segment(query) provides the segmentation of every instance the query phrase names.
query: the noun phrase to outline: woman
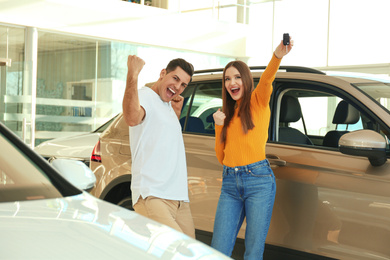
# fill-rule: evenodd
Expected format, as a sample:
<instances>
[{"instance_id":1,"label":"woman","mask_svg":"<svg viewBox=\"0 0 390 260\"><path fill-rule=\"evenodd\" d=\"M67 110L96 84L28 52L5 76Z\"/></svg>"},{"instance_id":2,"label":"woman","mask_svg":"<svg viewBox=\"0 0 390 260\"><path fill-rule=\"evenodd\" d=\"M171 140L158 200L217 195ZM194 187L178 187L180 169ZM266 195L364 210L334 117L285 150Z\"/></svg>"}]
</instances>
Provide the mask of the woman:
<instances>
[{"instance_id":1,"label":"woman","mask_svg":"<svg viewBox=\"0 0 390 260\"><path fill-rule=\"evenodd\" d=\"M211 246L230 257L239 231L245 216L247 224L245 236L245 259L263 259L265 241L269 228L276 191L275 178L265 154L265 147L268 137L268 131L270 116L269 102L272 91L272 83L274 79L282 58L290 51L293 45L293 40L287 47L281 42L274 53L255 90L253 90L253 79L249 68L243 61L231 61L225 68L223 74L223 86L222 90L223 104L222 111L218 110L213 116L215 122L216 142L215 149L218 160L223 166L223 183L216 213L212 243Z\"/></svg>"}]
</instances>

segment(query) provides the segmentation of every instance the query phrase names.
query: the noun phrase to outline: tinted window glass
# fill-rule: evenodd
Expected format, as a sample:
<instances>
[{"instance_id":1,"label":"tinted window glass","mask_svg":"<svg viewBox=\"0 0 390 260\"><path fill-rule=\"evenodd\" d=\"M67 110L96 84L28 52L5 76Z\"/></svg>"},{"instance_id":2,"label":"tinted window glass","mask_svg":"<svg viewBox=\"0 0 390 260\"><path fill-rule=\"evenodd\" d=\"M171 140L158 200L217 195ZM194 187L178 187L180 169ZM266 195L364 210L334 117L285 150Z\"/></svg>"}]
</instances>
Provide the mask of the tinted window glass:
<instances>
[{"instance_id":1,"label":"tinted window glass","mask_svg":"<svg viewBox=\"0 0 390 260\"><path fill-rule=\"evenodd\" d=\"M62 197L58 190L53 186L42 170L33 163L8 140L2 135L0 135L0 145L1 149L0 158L0 202L6 202L30 200Z\"/></svg>"},{"instance_id":2,"label":"tinted window glass","mask_svg":"<svg viewBox=\"0 0 390 260\"><path fill-rule=\"evenodd\" d=\"M212 114L218 110L218 108L222 108L221 87L221 82L213 82L211 83L201 83L197 85L197 88L191 104L190 111L184 115L182 114L183 117L186 116L186 123L185 132L197 133L208 134L215 134L215 129Z\"/></svg>"}]
</instances>

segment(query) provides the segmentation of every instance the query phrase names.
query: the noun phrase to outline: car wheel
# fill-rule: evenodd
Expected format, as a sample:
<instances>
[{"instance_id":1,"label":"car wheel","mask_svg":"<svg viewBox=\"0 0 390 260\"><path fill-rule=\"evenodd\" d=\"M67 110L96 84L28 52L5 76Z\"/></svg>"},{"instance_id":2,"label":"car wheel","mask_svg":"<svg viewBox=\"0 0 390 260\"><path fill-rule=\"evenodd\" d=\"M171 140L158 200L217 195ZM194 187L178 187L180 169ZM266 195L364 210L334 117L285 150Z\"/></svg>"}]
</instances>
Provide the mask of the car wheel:
<instances>
[{"instance_id":1,"label":"car wheel","mask_svg":"<svg viewBox=\"0 0 390 260\"><path fill-rule=\"evenodd\" d=\"M134 210L132 206L132 200L131 196L127 197L126 197L122 199L122 200L117 203L117 205L118 205L125 208L133 211Z\"/></svg>"}]
</instances>

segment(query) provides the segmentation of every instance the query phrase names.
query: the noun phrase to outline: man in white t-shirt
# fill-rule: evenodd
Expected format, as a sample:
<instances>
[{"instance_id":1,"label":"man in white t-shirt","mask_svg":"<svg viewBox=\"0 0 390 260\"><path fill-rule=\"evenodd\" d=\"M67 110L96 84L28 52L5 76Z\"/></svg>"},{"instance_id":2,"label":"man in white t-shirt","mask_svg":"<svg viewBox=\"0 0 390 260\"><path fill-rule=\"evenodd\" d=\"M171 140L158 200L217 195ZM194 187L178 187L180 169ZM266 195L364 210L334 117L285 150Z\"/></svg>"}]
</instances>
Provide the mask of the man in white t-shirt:
<instances>
[{"instance_id":1,"label":"man in white t-shirt","mask_svg":"<svg viewBox=\"0 0 390 260\"><path fill-rule=\"evenodd\" d=\"M187 175L186 157L179 119L184 98L180 95L190 82L194 70L191 64L182 59L175 59L169 62L168 66L161 70L159 79L155 82L151 88L145 87L138 90L138 76L145 63L142 59L136 56L130 55L127 64L128 68L126 88L123 100L123 116L129 127L130 145L132 157L132 181L131 185L133 206L136 212L182 232L194 238L195 234L194 225L189 205Z\"/></svg>"}]
</instances>

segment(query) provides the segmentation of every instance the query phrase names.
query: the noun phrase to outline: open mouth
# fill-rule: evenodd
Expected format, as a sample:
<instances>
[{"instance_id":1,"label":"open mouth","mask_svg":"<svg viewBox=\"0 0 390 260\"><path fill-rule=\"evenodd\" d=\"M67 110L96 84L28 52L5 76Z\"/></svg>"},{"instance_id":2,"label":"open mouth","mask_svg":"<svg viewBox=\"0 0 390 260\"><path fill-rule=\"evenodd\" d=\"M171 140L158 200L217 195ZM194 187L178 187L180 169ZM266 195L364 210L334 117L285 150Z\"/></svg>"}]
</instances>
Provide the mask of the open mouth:
<instances>
[{"instance_id":1,"label":"open mouth","mask_svg":"<svg viewBox=\"0 0 390 260\"><path fill-rule=\"evenodd\" d=\"M232 95L233 94L235 94L239 92L240 90L241 89L237 87L235 88L231 88Z\"/></svg>"},{"instance_id":2,"label":"open mouth","mask_svg":"<svg viewBox=\"0 0 390 260\"><path fill-rule=\"evenodd\" d=\"M177 93L171 88L167 88L167 95L171 98Z\"/></svg>"}]
</instances>

